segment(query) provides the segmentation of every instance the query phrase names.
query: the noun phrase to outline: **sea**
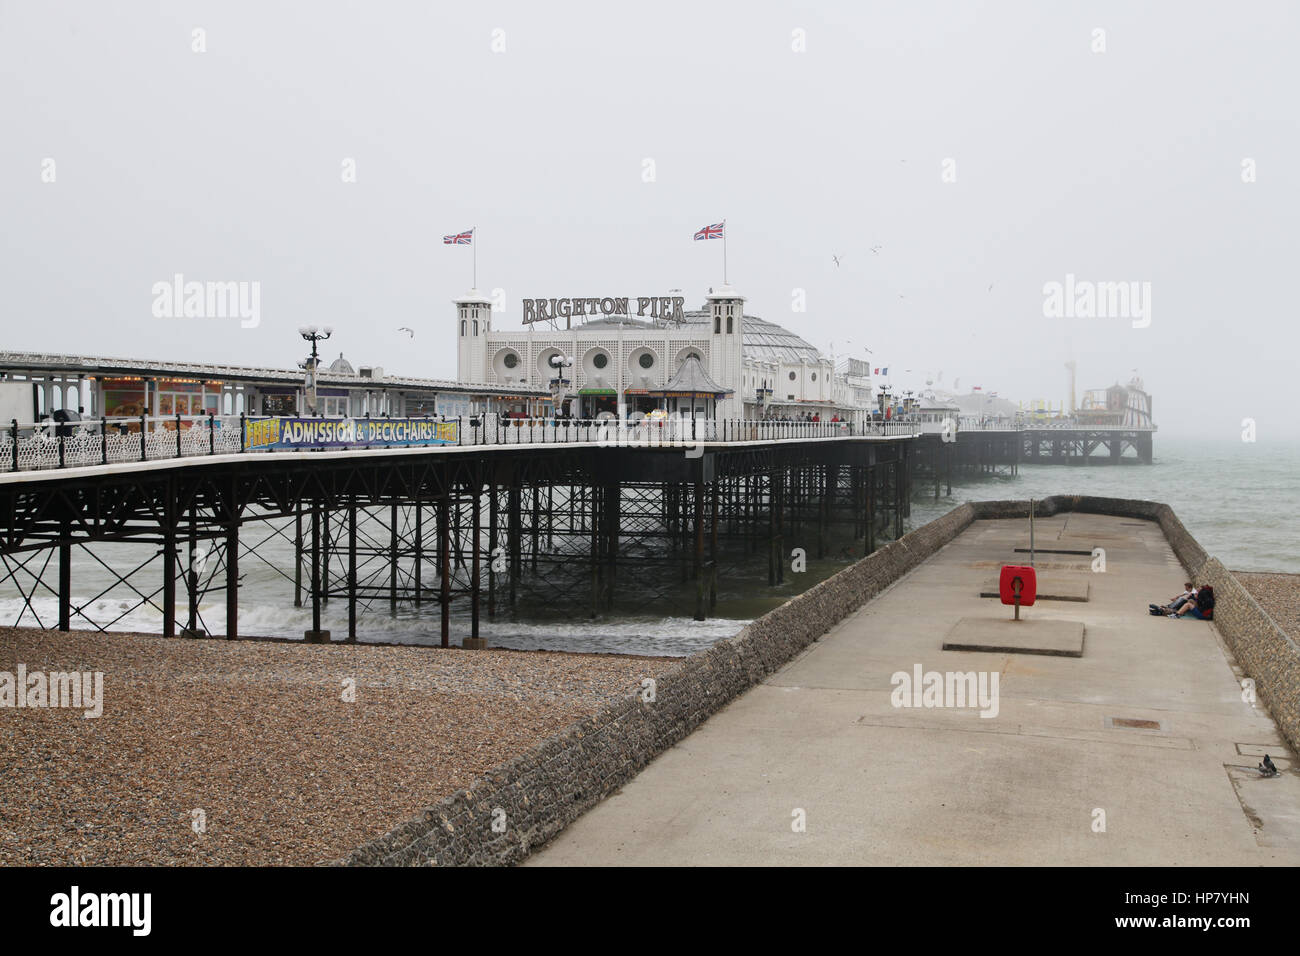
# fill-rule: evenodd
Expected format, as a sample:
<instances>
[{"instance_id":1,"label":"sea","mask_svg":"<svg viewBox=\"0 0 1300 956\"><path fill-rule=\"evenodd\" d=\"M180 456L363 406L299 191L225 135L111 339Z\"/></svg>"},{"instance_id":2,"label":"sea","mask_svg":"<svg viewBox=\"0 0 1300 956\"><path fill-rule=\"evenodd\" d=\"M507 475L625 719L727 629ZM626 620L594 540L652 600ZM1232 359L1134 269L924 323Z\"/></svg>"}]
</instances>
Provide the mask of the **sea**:
<instances>
[{"instance_id":1,"label":"sea","mask_svg":"<svg viewBox=\"0 0 1300 956\"><path fill-rule=\"evenodd\" d=\"M1212 443L1157 436L1153 464L1075 466L1022 464L1016 475L998 474L964 478L935 500L932 483L918 481L907 530L917 528L965 502L1075 494L1155 500L1168 503L1206 550L1234 570L1300 573L1300 446L1287 443ZM685 656L736 633L743 625L860 558L861 545L844 530L832 539L827 559L808 558L804 572L786 572L784 584L768 586L766 555L732 549L720 558L717 603L705 621L694 621L695 585L666 564L632 558L619 567L614 605L593 617L582 578L555 586L544 580L531 581L513 611L501 606L490 620L484 613L480 630L491 646L517 649L661 656ZM292 582L284 575L294 553L287 537L272 534L259 548L259 557L241 558L240 634L300 639L311 624L310 608L292 606ZM74 602L82 611L73 626L160 633L163 620L157 606L137 606L139 595L121 586L100 594L112 581L99 562L129 568L149 558L136 546L100 546L93 555L76 549L73 560ZM359 617L358 640L433 645L439 642L439 611L436 603L400 607L394 614L383 600L365 609ZM0 583L0 623L48 627L58 614L54 594L40 591L26 600L8 579ZM199 605L203 623L211 633L224 633L224 595L217 588ZM347 634L346 603L336 599L325 605L322 624L338 639ZM471 632L468 611L460 601L451 615L451 638L454 645ZM133 585L158 602L156 574L145 570Z\"/></svg>"}]
</instances>

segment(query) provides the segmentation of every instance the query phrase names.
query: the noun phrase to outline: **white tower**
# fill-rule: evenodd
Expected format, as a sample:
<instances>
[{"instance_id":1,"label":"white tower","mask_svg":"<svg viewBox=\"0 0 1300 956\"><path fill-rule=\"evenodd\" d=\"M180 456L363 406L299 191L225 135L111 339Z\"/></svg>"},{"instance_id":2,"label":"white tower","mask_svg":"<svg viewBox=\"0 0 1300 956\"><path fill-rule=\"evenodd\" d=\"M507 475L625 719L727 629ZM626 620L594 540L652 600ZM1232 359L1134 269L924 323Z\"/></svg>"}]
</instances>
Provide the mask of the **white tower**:
<instances>
[{"instance_id":1,"label":"white tower","mask_svg":"<svg viewBox=\"0 0 1300 956\"><path fill-rule=\"evenodd\" d=\"M487 382L486 334L490 329L492 302L476 289L472 289L465 295L453 301L456 307L457 357L457 380L463 382Z\"/></svg>"},{"instance_id":2,"label":"white tower","mask_svg":"<svg viewBox=\"0 0 1300 956\"><path fill-rule=\"evenodd\" d=\"M710 316L711 347L709 351L709 375L720 385L733 390L732 394L724 397L718 402L716 415L720 418L742 418L744 413L743 376L743 304L745 299L728 285L712 289L707 298Z\"/></svg>"}]
</instances>

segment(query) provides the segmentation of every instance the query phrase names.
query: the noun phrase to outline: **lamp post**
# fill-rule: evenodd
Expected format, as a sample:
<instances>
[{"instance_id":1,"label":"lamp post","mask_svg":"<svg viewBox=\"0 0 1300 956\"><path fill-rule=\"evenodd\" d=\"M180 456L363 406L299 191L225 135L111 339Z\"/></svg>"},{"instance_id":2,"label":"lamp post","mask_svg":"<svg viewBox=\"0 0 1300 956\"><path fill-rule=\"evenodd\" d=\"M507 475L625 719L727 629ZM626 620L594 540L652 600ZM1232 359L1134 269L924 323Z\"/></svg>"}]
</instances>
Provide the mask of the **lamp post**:
<instances>
[{"instance_id":1,"label":"lamp post","mask_svg":"<svg viewBox=\"0 0 1300 956\"><path fill-rule=\"evenodd\" d=\"M304 368L307 372L305 385L309 392L309 410L311 415L315 416L318 412L318 400L317 385L319 360L317 347L319 342L329 339L333 332L332 327L326 326L322 330L312 325L298 328L299 333L303 339L311 343L311 355L304 363L300 363L300 368Z\"/></svg>"},{"instance_id":2,"label":"lamp post","mask_svg":"<svg viewBox=\"0 0 1300 956\"><path fill-rule=\"evenodd\" d=\"M565 369L572 367L574 360L561 352L552 356L547 360L550 367L555 370L555 377L550 382L553 400L553 412L555 417L559 417L562 405L565 398L570 380L565 377Z\"/></svg>"}]
</instances>

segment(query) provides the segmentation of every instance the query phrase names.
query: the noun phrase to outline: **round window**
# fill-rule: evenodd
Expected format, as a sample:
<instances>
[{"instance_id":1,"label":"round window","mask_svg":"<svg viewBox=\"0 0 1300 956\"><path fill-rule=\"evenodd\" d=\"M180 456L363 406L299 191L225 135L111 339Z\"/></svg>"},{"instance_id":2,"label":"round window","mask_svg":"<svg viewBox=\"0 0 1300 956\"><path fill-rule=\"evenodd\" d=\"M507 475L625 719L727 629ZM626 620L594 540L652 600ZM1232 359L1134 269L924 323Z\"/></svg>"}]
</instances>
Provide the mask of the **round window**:
<instances>
[{"instance_id":1,"label":"round window","mask_svg":"<svg viewBox=\"0 0 1300 956\"><path fill-rule=\"evenodd\" d=\"M595 354L592 360L593 366L598 369L602 369L606 367L608 363L608 357L604 352Z\"/></svg>"},{"instance_id":2,"label":"round window","mask_svg":"<svg viewBox=\"0 0 1300 956\"><path fill-rule=\"evenodd\" d=\"M518 356L513 353L508 353L504 358L503 363L506 368L513 369L518 365L519 361Z\"/></svg>"},{"instance_id":3,"label":"round window","mask_svg":"<svg viewBox=\"0 0 1300 956\"><path fill-rule=\"evenodd\" d=\"M796 373L792 371L789 374L789 378L791 381L795 381L797 377Z\"/></svg>"},{"instance_id":4,"label":"round window","mask_svg":"<svg viewBox=\"0 0 1300 956\"><path fill-rule=\"evenodd\" d=\"M817 378L817 373L812 371L811 376L811 380L816 382Z\"/></svg>"},{"instance_id":5,"label":"round window","mask_svg":"<svg viewBox=\"0 0 1300 956\"><path fill-rule=\"evenodd\" d=\"M640 366L645 369L650 369L654 364L654 356L649 353L643 353L639 359Z\"/></svg>"}]
</instances>

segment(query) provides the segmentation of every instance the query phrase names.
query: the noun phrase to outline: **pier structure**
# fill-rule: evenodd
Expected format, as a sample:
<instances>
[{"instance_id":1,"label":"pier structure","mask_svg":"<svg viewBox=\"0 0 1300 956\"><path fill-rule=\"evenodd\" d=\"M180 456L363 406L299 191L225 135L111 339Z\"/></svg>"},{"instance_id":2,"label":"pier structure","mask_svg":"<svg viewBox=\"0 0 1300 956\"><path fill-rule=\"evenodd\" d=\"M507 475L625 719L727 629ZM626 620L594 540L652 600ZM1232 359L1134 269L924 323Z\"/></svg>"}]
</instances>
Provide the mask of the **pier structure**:
<instances>
[{"instance_id":1,"label":"pier structure","mask_svg":"<svg viewBox=\"0 0 1300 956\"><path fill-rule=\"evenodd\" d=\"M822 557L847 535L864 554L902 535L909 510L914 432L900 425L857 432L848 425L735 422L676 422L678 441L645 441L649 427L514 425L480 420L455 430L455 444L221 453L214 441L189 448L176 436L175 455L135 438L141 460L73 466L65 466L0 474L0 580L21 599L14 625L108 629L134 611L156 611L164 636L239 635L241 580L254 565L280 577L284 602L311 609L307 641L330 641L322 616L329 601L346 602L347 641L358 640L364 611L436 604L440 612L440 643L449 647L453 605L468 611L467 647L483 647L480 622L533 597L595 616L610 608L619 589L634 588L650 602L659 576L645 573L652 565L673 566L679 595L694 580L693 615L702 620L715 605L725 555L766 556L768 584L784 584L796 548L809 558ZM74 579L73 569L90 564L111 583L91 590ZM272 542L293 546L290 566L268 553ZM91 608L110 595L116 608L110 620ZM264 422L243 422L242 435L268 431Z\"/></svg>"},{"instance_id":2,"label":"pier structure","mask_svg":"<svg viewBox=\"0 0 1300 956\"><path fill-rule=\"evenodd\" d=\"M1154 427L1126 427L1072 426L1052 427L1014 426L962 427L958 430L944 430L922 425L922 433L916 447L916 475L926 488L933 484L935 498L944 485L950 495L952 480L994 473L1016 475L1021 464L1052 464L1087 466L1153 463Z\"/></svg>"}]
</instances>

